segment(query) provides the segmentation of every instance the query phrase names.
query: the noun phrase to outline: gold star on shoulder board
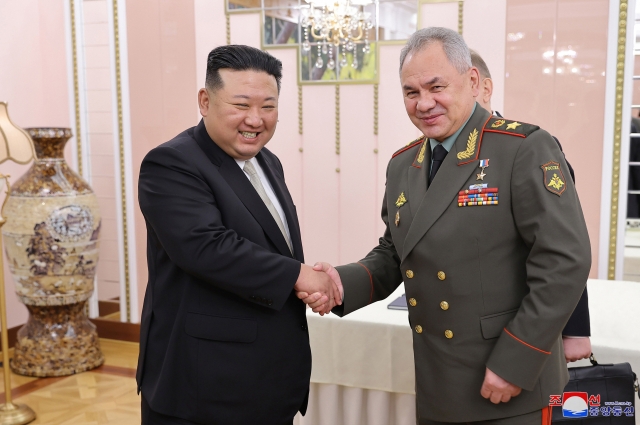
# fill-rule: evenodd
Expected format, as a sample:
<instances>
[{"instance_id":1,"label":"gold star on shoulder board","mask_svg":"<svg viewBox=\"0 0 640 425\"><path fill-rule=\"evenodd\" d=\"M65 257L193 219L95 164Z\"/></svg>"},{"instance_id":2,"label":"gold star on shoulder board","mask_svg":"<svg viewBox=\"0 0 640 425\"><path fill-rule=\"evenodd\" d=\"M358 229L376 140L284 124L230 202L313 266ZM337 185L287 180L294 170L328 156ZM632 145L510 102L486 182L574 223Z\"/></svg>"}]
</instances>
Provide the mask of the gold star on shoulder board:
<instances>
[{"instance_id":1,"label":"gold star on shoulder board","mask_svg":"<svg viewBox=\"0 0 640 425\"><path fill-rule=\"evenodd\" d=\"M506 128L508 130L515 130L518 126L522 125L516 121L516 122L509 123Z\"/></svg>"}]
</instances>

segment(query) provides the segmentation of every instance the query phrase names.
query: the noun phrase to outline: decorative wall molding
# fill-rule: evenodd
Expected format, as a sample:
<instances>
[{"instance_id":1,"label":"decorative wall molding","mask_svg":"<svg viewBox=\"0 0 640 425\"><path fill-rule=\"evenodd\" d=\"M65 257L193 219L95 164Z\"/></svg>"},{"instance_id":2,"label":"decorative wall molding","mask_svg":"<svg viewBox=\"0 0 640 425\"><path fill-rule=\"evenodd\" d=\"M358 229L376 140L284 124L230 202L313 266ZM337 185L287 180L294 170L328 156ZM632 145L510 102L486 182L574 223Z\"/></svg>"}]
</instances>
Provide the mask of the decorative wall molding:
<instances>
[{"instance_id":1,"label":"decorative wall molding","mask_svg":"<svg viewBox=\"0 0 640 425\"><path fill-rule=\"evenodd\" d=\"M125 0L111 0L112 4L111 10L113 50L114 100L115 109L114 124L116 143L116 176L118 193L116 199L118 206L118 215L120 250L121 320L125 322L138 321L137 270L137 262L135 246L133 183L131 152L131 132L129 102L128 67L127 41L126 34L126 15Z\"/></svg>"}]
</instances>

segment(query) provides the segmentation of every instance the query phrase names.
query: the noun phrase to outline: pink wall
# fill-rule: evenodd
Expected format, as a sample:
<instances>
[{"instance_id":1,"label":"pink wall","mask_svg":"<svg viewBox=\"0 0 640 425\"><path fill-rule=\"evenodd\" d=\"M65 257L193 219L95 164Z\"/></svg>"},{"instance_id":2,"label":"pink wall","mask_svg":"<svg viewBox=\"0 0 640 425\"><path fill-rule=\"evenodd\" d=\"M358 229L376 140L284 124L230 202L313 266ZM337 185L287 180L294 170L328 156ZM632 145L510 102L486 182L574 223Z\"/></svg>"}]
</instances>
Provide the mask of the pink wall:
<instances>
[{"instance_id":1,"label":"pink wall","mask_svg":"<svg viewBox=\"0 0 640 425\"><path fill-rule=\"evenodd\" d=\"M72 123L69 114L69 90L67 82L68 73L64 18L65 1L25 0L20 2L0 0L0 40L4 40L0 45L0 82L0 100L9 102L9 114L14 123L22 127L39 126L71 127ZM25 322L27 318L27 309L13 296L15 288L7 266L5 257L5 276L8 310L7 326L12 327ZM13 183L30 167L6 162L0 166L0 173L10 174ZM65 154L70 164L75 164L71 150L76 139L72 139L68 142Z\"/></svg>"},{"instance_id":2,"label":"pink wall","mask_svg":"<svg viewBox=\"0 0 640 425\"><path fill-rule=\"evenodd\" d=\"M132 153L134 198L136 203L135 210L135 232L136 246L129 249L136 249L138 262L137 267L138 301L141 312L147 281L146 252L146 231L144 220L137 204L137 182L141 161L149 150L169 140L187 128L198 124L193 110L197 101L196 78L194 5L192 1L172 0L127 0L127 21Z\"/></svg>"},{"instance_id":3,"label":"pink wall","mask_svg":"<svg viewBox=\"0 0 640 425\"><path fill-rule=\"evenodd\" d=\"M590 277L597 277L602 165L602 138L604 127L605 73L607 50L609 0L507 0L507 34L523 34L521 40L507 41L506 56L505 107L503 112L506 117L540 125L559 139L569 161L575 170L576 182L591 240L593 260Z\"/></svg>"}]
</instances>

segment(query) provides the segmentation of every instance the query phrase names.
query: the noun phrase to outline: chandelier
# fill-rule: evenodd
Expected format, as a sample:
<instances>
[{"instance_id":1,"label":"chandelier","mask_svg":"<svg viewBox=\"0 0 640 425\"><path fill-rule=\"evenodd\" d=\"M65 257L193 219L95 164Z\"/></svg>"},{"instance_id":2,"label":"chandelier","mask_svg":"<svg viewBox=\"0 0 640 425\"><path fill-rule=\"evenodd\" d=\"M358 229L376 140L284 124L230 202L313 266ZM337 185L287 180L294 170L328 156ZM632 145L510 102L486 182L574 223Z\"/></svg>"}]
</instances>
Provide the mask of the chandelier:
<instances>
[{"instance_id":1,"label":"chandelier","mask_svg":"<svg viewBox=\"0 0 640 425\"><path fill-rule=\"evenodd\" d=\"M317 46L317 58L314 66L321 69L324 65L322 54L329 56L326 67L331 70L336 69L336 61L334 57L334 48L336 58L340 54L339 66L344 67L348 66L347 52L353 52L351 64L356 69L359 65L356 53L361 44L364 55L370 54L369 32L374 27L369 14L364 11L364 5L372 2L364 0L305 0L310 4L310 8L301 13L301 26L303 30L302 51L309 52L312 48L310 34Z\"/></svg>"}]
</instances>

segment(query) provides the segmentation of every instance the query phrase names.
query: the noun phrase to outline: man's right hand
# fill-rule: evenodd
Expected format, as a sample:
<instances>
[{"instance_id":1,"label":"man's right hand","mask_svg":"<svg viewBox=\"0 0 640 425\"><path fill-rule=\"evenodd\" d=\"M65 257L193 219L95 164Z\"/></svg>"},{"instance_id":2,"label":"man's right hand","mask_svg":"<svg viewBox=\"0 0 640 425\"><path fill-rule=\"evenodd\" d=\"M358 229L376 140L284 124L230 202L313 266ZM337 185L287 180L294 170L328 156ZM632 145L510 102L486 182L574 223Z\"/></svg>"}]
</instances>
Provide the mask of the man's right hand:
<instances>
[{"instance_id":1,"label":"man's right hand","mask_svg":"<svg viewBox=\"0 0 640 425\"><path fill-rule=\"evenodd\" d=\"M508 402L511 398L518 396L522 390L521 388L505 380L487 368L486 369L485 378L481 388L481 394L485 399L489 399L494 404L504 403Z\"/></svg>"},{"instance_id":2,"label":"man's right hand","mask_svg":"<svg viewBox=\"0 0 640 425\"><path fill-rule=\"evenodd\" d=\"M328 263L320 262L313 265L313 270L317 273L319 272L327 275L331 278L333 286L333 290L336 295L333 299L325 297L321 292L315 292L298 291L297 296L315 312L321 315L328 314L334 306L342 304L343 293L343 288L340 277L336 269Z\"/></svg>"},{"instance_id":3,"label":"man's right hand","mask_svg":"<svg viewBox=\"0 0 640 425\"><path fill-rule=\"evenodd\" d=\"M301 263L301 270L297 281L293 288L298 294L298 298L302 299L312 297L314 301L320 305L329 305L333 306L342 304L342 296L341 292L328 274L321 271L317 271L313 268ZM320 313L325 314L329 312L330 308L326 311Z\"/></svg>"}]
</instances>

